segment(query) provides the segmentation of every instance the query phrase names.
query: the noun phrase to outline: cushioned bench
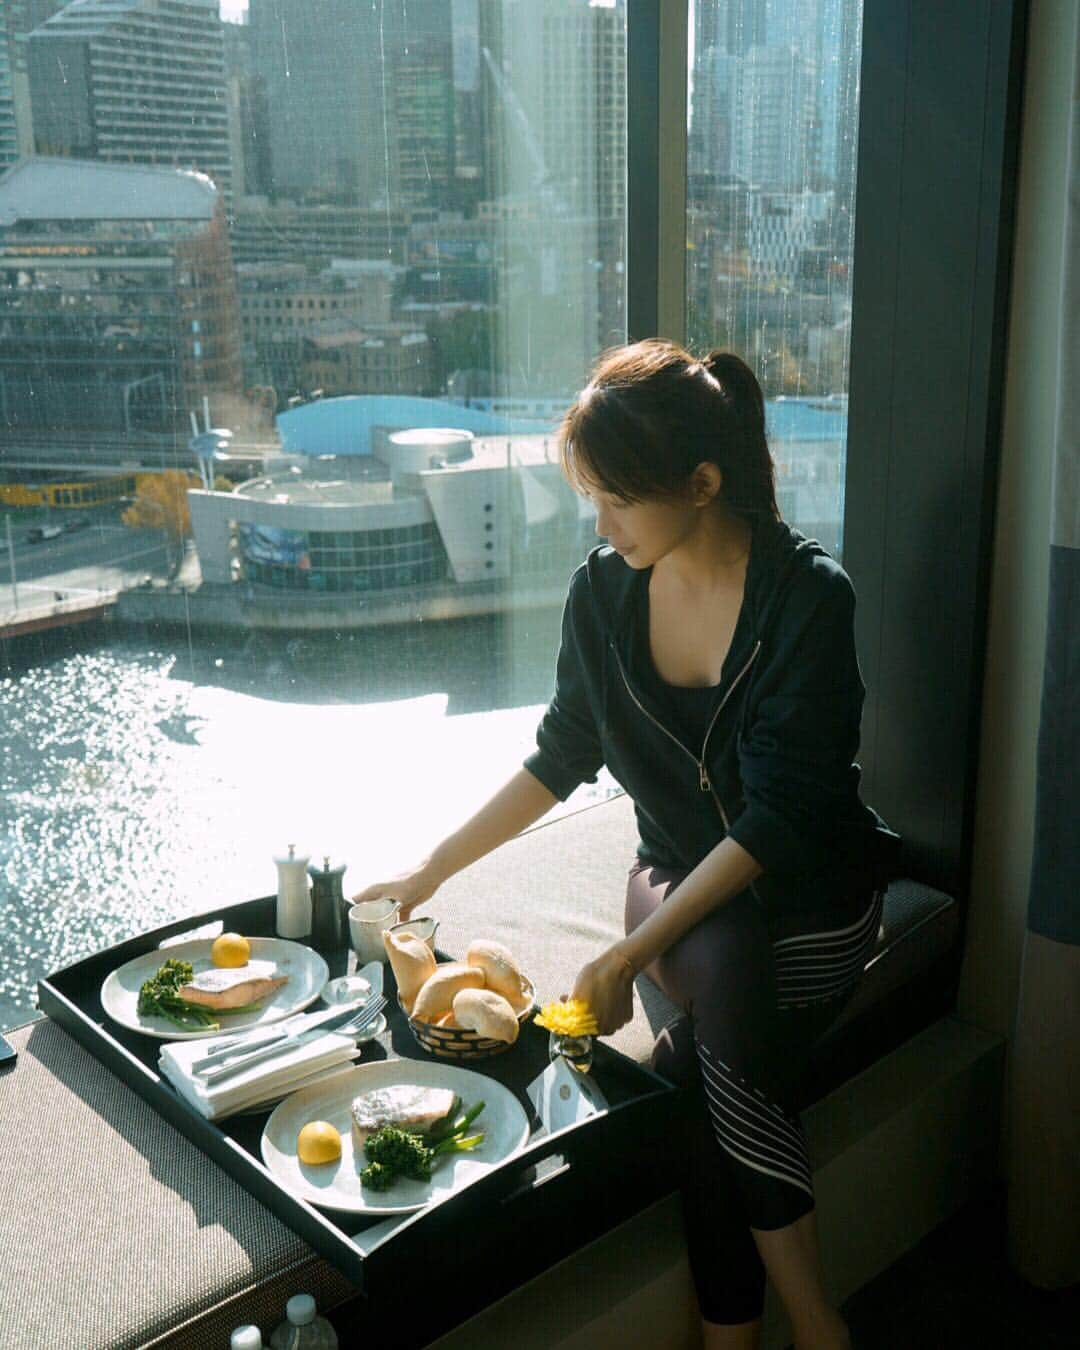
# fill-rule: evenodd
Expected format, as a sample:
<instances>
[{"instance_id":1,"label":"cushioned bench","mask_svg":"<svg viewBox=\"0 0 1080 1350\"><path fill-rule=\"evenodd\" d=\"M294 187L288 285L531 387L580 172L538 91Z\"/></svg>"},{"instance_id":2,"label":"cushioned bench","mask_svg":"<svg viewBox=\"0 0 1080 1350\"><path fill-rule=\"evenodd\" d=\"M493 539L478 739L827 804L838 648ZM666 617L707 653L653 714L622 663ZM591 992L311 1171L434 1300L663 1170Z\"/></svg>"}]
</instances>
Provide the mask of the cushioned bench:
<instances>
[{"instance_id":1,"label":"cushioned bench","mask_svg":"<svg viewBox=\"0 0 1080 1350\"><path fill-rule=\"evenodd\" d=\"M472 937L493 935L506 943L528 969L542 999L567 992L577 970L601 948L621 936L626 874L632 862L637 838L630 799L620 796L538 827L450 880L436 898L433 908L442 921L437 940L449 951L463 951ZM841 1059L846 1073L859 1066L859 1046L868 1055L877 1029L885 1045L898 1021L874 1029L876 1011L936 971L954 956L959 926L957 906L949 895L909 880L894 881L887 892L878 940L862 984L823 1044L820 1060L832 1070ZM647 977L638 977L635 994L635 1017L610 1040L621 1052L646 1063L657 1031L682 1014ZM817 1096L832 1082L823 1072L813 1080Z\"/></svg>"},{"instance_id":2,"label":"cushioned bench","mask_svg":"<svg viewBox=\"0 0 1080 1350\"><path fill-rule=\"evenodd\" d=\"M350 1297L345 1280L56 1026L40 1020L11 1036L21 1052L16 1068L0 1073L0 1108L6 1146L0 1155L0 1189L7 1199L0 1215L0 1307L4 1308L5 1348L28 1350L51 1344L77 1344L84 1350L152 1345L206 1350L226 1344L229 1327L252 1320L267 1330L280 1319L289 1293L311 1290L328 1309ZM475 936L497 936L519 955L544 999L563 993L581 964L621 932L624 878L635 846L630 803L618 798L540 826L449 882L435 904L441 946L458 953ZM844 1015L849 1028L874 1019L875 1009L950 951L957 933L955 907L947 897L909 882L890 889L880 940L863 990ZM613 1038L617 1049L647 1061L655 1030L679 1014L646 979L638 980L634 1020Z\"/></svg>"}]
</instances>

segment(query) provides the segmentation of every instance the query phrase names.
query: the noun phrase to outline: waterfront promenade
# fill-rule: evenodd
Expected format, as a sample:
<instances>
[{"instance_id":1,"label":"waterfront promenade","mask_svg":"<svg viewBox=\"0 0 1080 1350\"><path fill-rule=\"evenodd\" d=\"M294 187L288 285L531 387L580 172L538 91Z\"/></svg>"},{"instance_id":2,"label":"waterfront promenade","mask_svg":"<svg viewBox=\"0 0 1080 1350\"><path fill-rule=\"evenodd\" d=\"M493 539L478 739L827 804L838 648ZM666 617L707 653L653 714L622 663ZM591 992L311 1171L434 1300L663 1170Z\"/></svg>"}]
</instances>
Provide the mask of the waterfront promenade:
<instances>
[{"instance_id":1,"label":"waterfront promenade","mask_svg":"<svg viewBox=\"0 0 1080 1350\"><path fill-rule=\"evenodd\" d=\"M81 529L66 529L58 536L34 542L28 538L29 526L43 523L45 516L17 511L9 512L11 541L9 548L6 521L0 524L0 640L100 617L115 604L118 595L131 588L168 577L174 559L160 530L133 530L122 524L116 506L77 513L86 523ZM55 512L46 519L62 528L77 516L72 512Z\"/></svg>"}]
</instances>

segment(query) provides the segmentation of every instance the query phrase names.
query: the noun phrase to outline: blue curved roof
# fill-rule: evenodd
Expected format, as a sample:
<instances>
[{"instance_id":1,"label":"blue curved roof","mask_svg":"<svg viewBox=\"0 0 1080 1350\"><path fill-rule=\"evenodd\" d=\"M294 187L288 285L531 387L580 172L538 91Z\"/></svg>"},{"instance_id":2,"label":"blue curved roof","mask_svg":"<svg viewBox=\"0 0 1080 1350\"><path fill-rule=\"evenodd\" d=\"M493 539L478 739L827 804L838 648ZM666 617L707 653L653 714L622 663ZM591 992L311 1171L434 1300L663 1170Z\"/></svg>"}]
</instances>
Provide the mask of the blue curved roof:
<instances>
[{"instance_id":1,"label":"blue curved roof","mask_svg":"<svg viewBox=\"0 0 1080 1350\"><path fill-rule=\"evenodd\" d=\"M766 401L767 433L771 441L842 441L846 438L847 398L796 397L780 397Z\"/></svg>"},{"instance_id":2,"label":"blue curved roof","mask_svg":"<svg viewBox=\"0 0 1080 1350\"><path fill-rule=\"evenodd\" d=\"M279 414L276 419L284 450L307 454L371 455L371 431L375 426L394 429L434 427L463 429L480 435L553 432L552 424L541 420L513 418L444 400L411 396L381 395L349 395L312 402Z\"/></svg>"},{"instance_id":3,"label":"blue curved roof","mask_svg":"<svg viewBox=\"0 0 1080 1350\"><path fill-rule=\"evenodd\" d=\"M371 455L371 428L386 427L394 430L429 427L459 428L480 435L523 433L553 433L553 423L540 419L527 419L467 406L446 400L402 395L350 395L314 401L278 415L276 420L285 450L303 454ZM847 416L846 400L805 397L786 397L766 401L768 433L772 441L845 440Z\"/></svg>"}]
</instances>

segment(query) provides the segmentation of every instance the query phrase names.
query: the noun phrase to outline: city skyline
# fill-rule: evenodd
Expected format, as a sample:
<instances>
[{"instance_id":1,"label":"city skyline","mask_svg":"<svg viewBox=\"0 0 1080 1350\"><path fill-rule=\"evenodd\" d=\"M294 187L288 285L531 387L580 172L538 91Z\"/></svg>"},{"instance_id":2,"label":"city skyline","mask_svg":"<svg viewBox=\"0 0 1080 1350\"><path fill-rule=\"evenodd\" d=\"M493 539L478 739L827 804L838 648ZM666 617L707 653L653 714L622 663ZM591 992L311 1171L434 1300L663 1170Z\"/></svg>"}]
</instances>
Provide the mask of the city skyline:
<instances>
[{"instance_id":1,"label":"city skyline","mask_svg":"<svg viewBox=\"0 0 1080 1350\"><path fill-rule=\"evenodd\" d=\"M349 0L176 0L159 10L147 0L25 0L4 10L21 13L33 113L32 140L39 155L200 169L221 189L231 260L245 311L241 342L245 390L270 390L279 408L314 391L381 392L399 378L404 392L486 397L561 396L579 386L597 352L625 338L625 0L381 0L376 6ZM853 168L858 0L817 0L821 32L793 0L714 0L695 9L688 191L688 328L692 341L736 345L754 360L768 391L787 394L842 391L846 379L852 186L836 147ZM341 262L391 265L394 279L389 305L363 302L357 285L332 271Z\"/></svg>"}]
</instances>

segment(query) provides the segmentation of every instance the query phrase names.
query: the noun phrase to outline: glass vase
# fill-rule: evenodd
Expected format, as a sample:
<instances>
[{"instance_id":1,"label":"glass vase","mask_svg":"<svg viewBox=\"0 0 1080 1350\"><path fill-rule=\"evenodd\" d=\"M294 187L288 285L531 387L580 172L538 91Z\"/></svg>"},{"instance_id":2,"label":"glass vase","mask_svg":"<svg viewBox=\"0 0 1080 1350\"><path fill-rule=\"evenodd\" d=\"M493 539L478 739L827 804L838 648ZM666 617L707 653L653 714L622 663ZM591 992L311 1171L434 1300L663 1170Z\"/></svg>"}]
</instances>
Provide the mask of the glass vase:
<instances>
[{"instance_id":1,"label":"glass vase","mask_svg":"<svg viewBox=\"0 0 1080 1350\"><path fill-rule=\"evenodd\" d=\"M552 1062L561 1057L573 1069L581 1073L588 1073L592 1065L593 1055L593 1037L589 1035L571 1034L552 1031L549 1038L549 1057Z\"/></svg>"}]
</instances>

